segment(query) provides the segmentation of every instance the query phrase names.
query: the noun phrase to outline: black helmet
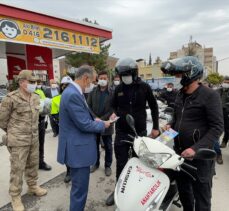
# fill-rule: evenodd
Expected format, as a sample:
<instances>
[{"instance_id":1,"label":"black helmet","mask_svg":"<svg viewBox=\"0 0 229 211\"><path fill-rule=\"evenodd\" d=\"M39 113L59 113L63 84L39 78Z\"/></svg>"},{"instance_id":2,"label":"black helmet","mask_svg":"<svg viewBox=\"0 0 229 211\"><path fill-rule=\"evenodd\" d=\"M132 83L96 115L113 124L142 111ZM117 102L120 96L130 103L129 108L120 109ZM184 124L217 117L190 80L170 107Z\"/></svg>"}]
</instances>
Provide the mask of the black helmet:
<instances>
[{"instance_id":1,"label":"black helmet","mask_svg":"<svg viewBox=\"0 0 229 211\"><path fill-rule=\"evenodd\" d=\"M197 58L193 56L185 56L187 57L179 58L167 61L163 63L162 62L161 70L166 74L174 75L178 74L182 74L181 85L186 86L190 84L194 81L201 78L203 75L203 65L199 62Z\"/></svg>"},{"instance_id":2,"label":"black helmet","mask_svg":"<svg viewBox=\"0 0 229 211\"><path fill-rule=\"evenodd\" d=\"M120 59L117 63L115 69L116 73L121 77L121 76L132 75L134 81L135 79L136 81L138 74L138 66L135 60L134 60L130 58L126 58L124 59Z\"/></svg>"}]
</instances>

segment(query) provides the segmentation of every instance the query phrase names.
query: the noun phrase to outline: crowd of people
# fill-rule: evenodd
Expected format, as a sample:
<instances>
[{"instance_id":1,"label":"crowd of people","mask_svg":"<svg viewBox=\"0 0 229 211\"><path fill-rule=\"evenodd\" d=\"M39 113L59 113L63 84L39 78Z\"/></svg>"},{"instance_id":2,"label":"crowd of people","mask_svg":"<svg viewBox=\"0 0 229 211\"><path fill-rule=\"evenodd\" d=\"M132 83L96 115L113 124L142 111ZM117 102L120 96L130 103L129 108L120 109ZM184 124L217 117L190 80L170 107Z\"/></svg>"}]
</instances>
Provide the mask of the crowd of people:
<instances>
[{"instance_id":1,"label":"crowd of people","mask_svg":"<svg viewBox=\"0 0 229 211\"><path fill-rule=\"evenodd\" d=\"M64 179L66 183L71 181L70 206L71 211L83 211L86 203L89 184L90 173L95 172L100 166L100 148L103 147L105 151L104 168L104 174L108 177L112 174L113 148L116 160L116 182L129 158L129 148L133 146L123 140L133 141L130 135L134 135L126 120L126 115L130 114L134 117L136 131L139 136L149 136L154 139L160 134L159 117L157 100L160 100L173 108L173 120L164 126L164 130L172 128L180 133L174 140L174 149L178 154L187 159L189 163L198 169L196 182L181 172L176 175L176 179L180 198L184 211L211 211L211 198L212 178L215 173L215 166L213 160L191 160L199 148L215 149L217 156L217 164L223 164L221 148L226 148L229 137L229 78L225 77L223 84L218 90L214 90L205 82L200 82L203 75L203 67L195 57L186 57L175 60L171 60L162 64L161 70L165 73L181 78L181 90L175 90L173 84L169 83L159 96L155 97L149 85L141 80L138 76L138 65L132 58L122 59L117 62L115 70L116 74L111 82L108 72L103 70L95 71L92 66L84 65L78 68L74 75L63 77L59 85L55 80L50 80L50 86L46 87L41 80L37 78L28 70L22 70L18 76L18 89L7 94L0 105L0 128L6 132L3 138L10 154L11 171L9 192L13 210L20 211L25 209L21 199L23 176L24 174L29 193L39 196L47 195L47 190L37 185L38 170L50 171L52 167L45 162L44 155L45 133L49 117L54 137L58 137L58 143L57 162L66 165L66 175ZM147 135L146 106L150 107L153 125L152 130ZM106 206L114 205L114 191L106 200ZM220 146L220 136L224 131L224 135Z\"/></svg>"}]
</instances>

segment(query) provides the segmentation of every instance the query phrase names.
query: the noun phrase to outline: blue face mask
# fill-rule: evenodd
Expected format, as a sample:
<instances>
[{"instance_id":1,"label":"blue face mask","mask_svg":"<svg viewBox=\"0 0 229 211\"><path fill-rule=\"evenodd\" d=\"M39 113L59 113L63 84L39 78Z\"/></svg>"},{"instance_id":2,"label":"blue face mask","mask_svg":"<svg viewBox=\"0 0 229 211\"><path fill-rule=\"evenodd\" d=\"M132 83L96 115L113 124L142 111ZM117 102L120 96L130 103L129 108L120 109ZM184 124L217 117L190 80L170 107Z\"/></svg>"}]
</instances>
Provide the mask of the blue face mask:
<instances>
[{"instance_id":1,"label":"blue face mask","mask_svg":"<svg viewBox=\"0 0 229 211\"><path fill-rule=\"evenodd\" d=\"M37 85L35 84L27 84L27 91L28 93L32 93L35 92L36 88Z\"/></svg>"}]
</instances>

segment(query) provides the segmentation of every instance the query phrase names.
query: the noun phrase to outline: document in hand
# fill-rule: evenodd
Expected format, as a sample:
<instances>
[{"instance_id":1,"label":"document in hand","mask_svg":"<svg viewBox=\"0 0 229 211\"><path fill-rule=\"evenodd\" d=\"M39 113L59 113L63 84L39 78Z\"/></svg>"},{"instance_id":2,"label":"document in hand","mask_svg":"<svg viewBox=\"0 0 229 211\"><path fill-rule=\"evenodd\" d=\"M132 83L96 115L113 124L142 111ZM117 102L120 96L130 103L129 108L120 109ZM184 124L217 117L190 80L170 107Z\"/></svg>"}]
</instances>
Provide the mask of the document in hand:
<instances>
[{"instance_id":1,"label":"document in hand","mask_svg":"<svg viewBox=\"0 0 229 211\"><path fill-rule=\"evenodd\" d=\"M157 140L165 144L166 144L175 138L178 134L179 133L171 128L170 129L165 131L158 137L155 139Z\"/></svg>"},{"instance_id":2,"label":"document in hand","mask_svg":"<svg viewBox=\"0 0 229 211\"><path fill-rule=\"evenodd\" d=\"M112 119L109 120L111 124L112 123L113 123L117 121L120 117L117 117L112 120Z\"/></svg>"}]
</instances>

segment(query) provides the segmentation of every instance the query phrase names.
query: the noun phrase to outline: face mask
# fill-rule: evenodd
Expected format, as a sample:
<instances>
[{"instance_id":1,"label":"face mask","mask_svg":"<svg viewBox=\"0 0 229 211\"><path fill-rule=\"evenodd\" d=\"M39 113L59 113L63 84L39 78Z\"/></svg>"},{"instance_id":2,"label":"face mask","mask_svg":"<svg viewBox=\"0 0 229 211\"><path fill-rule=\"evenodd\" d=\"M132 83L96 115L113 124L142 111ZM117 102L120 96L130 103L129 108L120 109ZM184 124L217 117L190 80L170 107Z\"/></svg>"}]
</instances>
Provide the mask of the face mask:
<instances>
[{"instance_id":1,"label":"face mask","mask_svg":"<svg viewBox=\"0 0 229 211\"><path fill-rule=\"evenodd\" d=\"M128 85L132 84L133 80L132 76L130 75L128 76L122 76L122 80L124 84Z\"/></svg>"},{"instance_id":2,"label":"face mask","mask_svg":"<svg viewBox=\"0 0 229 211\"><path fill-rule=\"evenodd\" d=\"M229 84L227 83L223 83L222 86L224 88L229 88Z\"/></svg>"},{"instance_id":3,"label":"face mask","mask_svg":"<svg viewBox=\"0 0 229 211\"><path fill-rule=\"evenodd\" d=\"M120 82L119 80L115 80L114 83L115 86L117 86L121 83Z\"/></svg>"},{"instance_id":4,"label":"face mask","mask_svg":"<svg viewBox=\"0 0 229 211\"><path fill-rule=\"evenodd\" d=\"M167 88L168 93L169 92L172 92L172 88Z\"/></svg>"},{"instance_id":5,"label":"face mask","mask_svg":"<svg viewBox=\"0 0 229 211\"><path fill-rule=\"evenodd\" d=\"M107 80L98 80L98 84L102 87L108 86L106 85L108 84Z\"/></svg>"},{"instance_id":6,"label":"face mask","mask_svg":"<svg viewBox=\"0 0 229 211\"><path fill-rule=\"evenodd\" d=\"M53 89L57 88L57 84L52 84L51 87Z\"/></svg>"},{"instance_id":7,"label":"face mask","mask_svg":"<svg viewBox=\"0 0 229 211\"><path fill-rule=\"evenodd\" d=\"M89 87L86 87L84 93L89 93L93 90L94 86L94 84L92 83L90 83Z\"/></svg>"},{"instance_id":8,"label":"face mask","mask_svg":"<svg viewBox=\"0 0 229 211\"><path fill-rule=\"evenodd\" d=\"M42 87L42 85L37 85L37 89L41 89Z\"/></svg>"},{"instance_id":9,"label":"face mask","mask_svg":"<svg viewBox=\"0 0 229 211\"><path fill-rule=\"evenodd\" d=\"M37 85L35 84L27 84L27 91L28 93L32 93L35 92L36 88Z\"/></svg>"}]
</instances>

